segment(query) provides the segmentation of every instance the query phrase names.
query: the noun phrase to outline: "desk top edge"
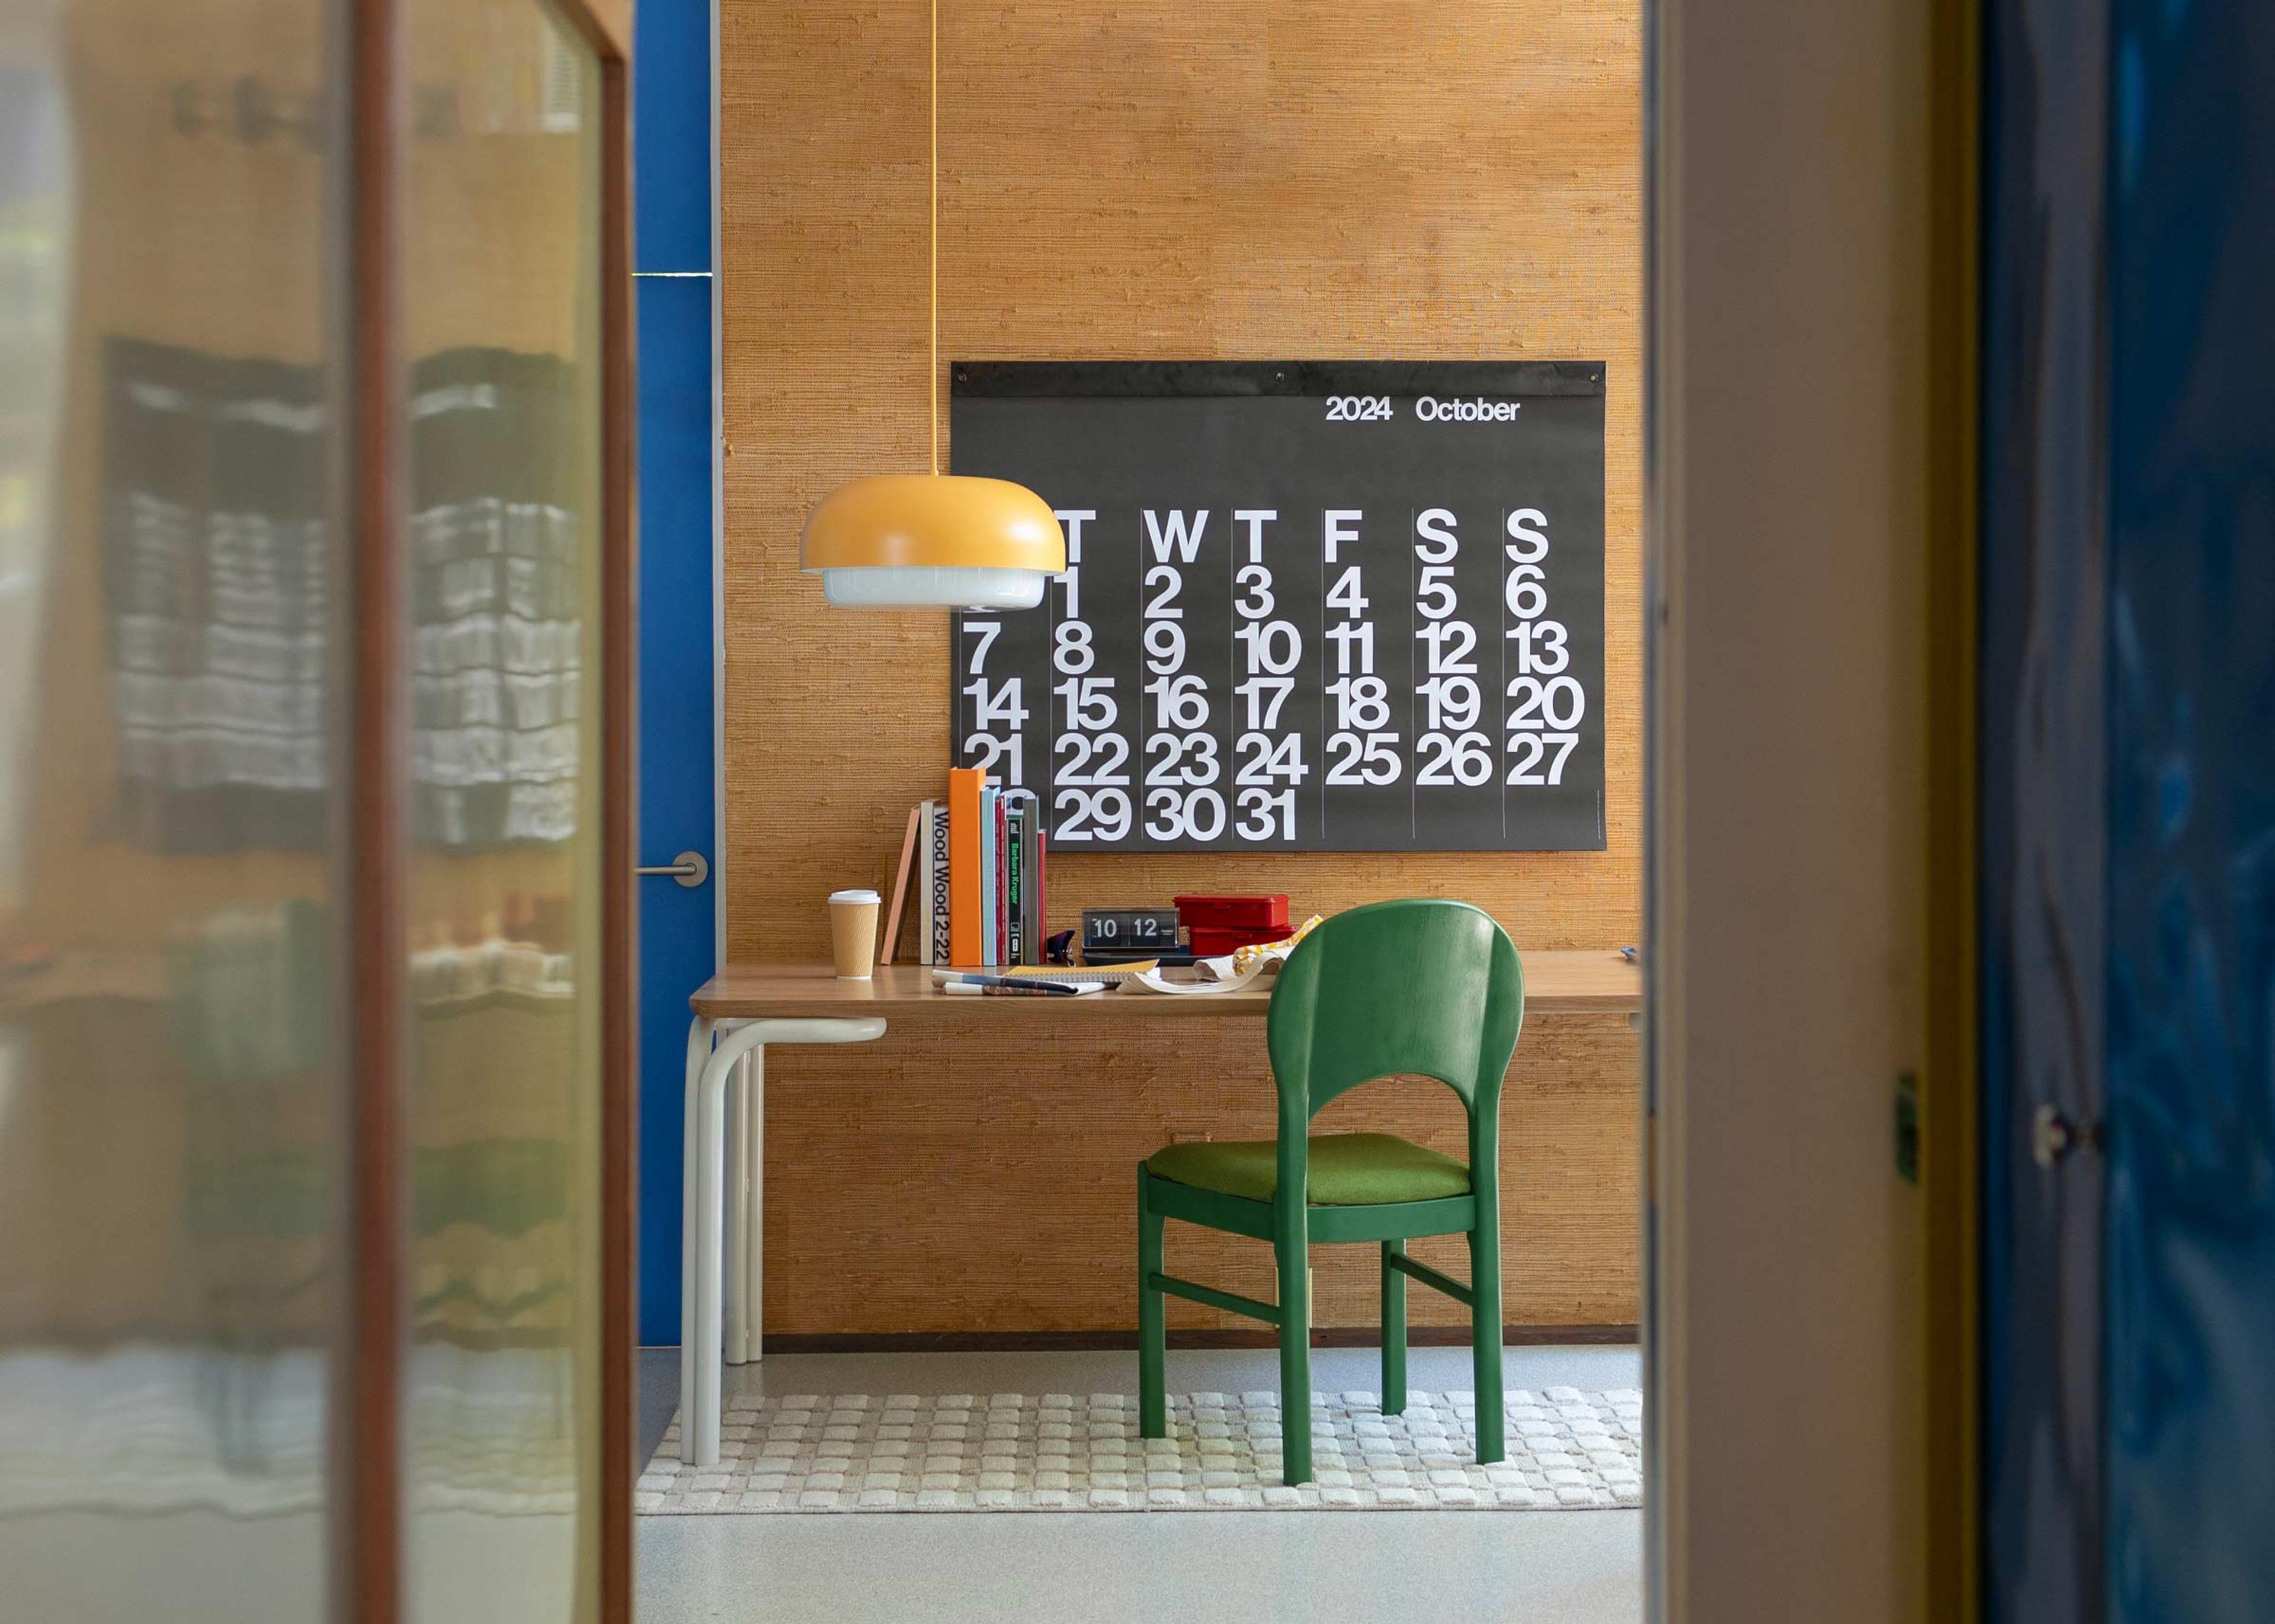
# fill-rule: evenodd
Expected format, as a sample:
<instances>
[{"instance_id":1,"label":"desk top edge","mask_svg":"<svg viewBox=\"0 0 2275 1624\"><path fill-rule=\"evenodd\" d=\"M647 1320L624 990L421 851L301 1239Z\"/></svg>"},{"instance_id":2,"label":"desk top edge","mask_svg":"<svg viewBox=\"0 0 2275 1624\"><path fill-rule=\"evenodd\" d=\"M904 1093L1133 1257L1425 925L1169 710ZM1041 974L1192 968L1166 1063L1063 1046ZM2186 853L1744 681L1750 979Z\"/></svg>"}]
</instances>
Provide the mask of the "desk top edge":
<instances>
[{"instance_id":1,"label":"desk top edge","mask_svg":"<svg viewBox=\"0 0 2275 1624\"><path fill-rule=\"evenodd\" d=\"M1113 992L1076 999L1039 996L977 999L942 993L932 981L933 967L912 964L880 965L871 981L839 980L826 963L730 963L690 997L690 1008L699 1016L718 1019L862 1017L914 1018L979 1012L1023 1018L1262 1017L1269 1005L1269 986L1233 993L1180 996ZM1636 1013L1643 1007L1641 971L1614 950L1546 950L1523 954L1527 1016Z\"/></svg>"}]
</instances>

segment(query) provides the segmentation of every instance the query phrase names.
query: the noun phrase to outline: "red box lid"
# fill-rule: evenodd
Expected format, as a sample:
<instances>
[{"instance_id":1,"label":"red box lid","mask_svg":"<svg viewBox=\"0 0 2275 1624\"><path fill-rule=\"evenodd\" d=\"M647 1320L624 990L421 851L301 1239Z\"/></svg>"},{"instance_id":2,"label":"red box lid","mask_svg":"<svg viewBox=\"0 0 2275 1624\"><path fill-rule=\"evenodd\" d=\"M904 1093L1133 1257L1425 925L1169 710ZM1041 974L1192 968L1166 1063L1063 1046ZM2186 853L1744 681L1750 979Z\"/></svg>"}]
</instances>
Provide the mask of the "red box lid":
<instances>
[{"instance_id":1,"label":"red box lid","mask_svg":"<svg viewBox=\"0 0 2275 1624\"><path fill-rule=\"evenodd\" d=\"M1284 931L1289 920L1289 897L1284 895L1178 895L1172 899L1185 926L1276 928Z\"/></svg>"}]
</instances>

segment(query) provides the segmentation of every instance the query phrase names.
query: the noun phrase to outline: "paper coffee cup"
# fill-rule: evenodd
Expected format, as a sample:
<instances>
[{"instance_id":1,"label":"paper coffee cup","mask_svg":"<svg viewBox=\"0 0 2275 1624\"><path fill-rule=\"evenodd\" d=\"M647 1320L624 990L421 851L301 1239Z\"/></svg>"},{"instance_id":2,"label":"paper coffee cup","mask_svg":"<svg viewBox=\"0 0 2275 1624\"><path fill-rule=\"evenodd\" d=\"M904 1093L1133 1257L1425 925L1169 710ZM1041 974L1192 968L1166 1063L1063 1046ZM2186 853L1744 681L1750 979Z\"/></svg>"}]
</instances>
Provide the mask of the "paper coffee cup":
<instances>
[{"instance_id":1,"label":"paper coffee cup","mask_svg":"<svg viewBox=\"0 0 2275 1624\"><path fill-rule=\"evenodd\" d=\"M849 889L835 892L828 897L835 974L839 979L873 979L881 895L873 889Z\"/></svg>"}]
</instances>

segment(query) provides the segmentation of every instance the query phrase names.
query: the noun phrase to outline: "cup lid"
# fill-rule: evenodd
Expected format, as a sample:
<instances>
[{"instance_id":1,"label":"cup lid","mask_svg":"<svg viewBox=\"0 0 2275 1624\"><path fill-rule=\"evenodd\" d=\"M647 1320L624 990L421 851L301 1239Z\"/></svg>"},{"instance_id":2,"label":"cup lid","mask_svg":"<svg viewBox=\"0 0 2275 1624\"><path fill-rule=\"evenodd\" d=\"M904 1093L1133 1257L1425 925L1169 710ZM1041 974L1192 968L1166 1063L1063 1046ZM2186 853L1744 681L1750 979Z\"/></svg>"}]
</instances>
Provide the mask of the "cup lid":
<instances>
[{"instance_id":1,"label":"cup lid","mask_svg":"<svg viewBox=\"0 0 2275 1624\"><path fill-rule=\"evenodd\" d=\"M855 888L841 890L832 893L828 899L830 903L859 903L878 904L882 901L880 893L873 889Z\"/></svg>"}]
</instances>

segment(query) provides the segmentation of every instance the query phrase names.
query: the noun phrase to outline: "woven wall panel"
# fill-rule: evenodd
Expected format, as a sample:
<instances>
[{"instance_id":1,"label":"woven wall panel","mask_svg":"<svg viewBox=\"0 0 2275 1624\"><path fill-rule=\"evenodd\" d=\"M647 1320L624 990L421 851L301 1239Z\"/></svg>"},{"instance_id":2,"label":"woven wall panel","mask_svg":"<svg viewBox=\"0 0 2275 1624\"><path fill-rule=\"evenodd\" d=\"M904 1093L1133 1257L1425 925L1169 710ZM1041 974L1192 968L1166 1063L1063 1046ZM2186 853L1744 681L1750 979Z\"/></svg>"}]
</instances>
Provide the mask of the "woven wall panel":
<instances>
[{"instance_id":1,"label":"woven wall panel","mask_svg":"<svg viewBox=\"0 0 2275 1624\"><path fill-rule=\"evenodd\" d=\"M839 1050L782 1048L768 1054L766 1327L775 1333L1107 1330L1135 1325L1135 1167L1172 1138L1270 1138L1274 1107L1260 1023L1120 1024L1015 1042L977 1015L958 1042L936 1031ZM1636 1318L1638 1047L1624 1016L1540 1019L1529 1024L1506 1086L1502 1140L1506 1318L1511 1324L1625 1324ZM1379 1081L1335 1102L1316 1122L1319 1131L1393 1130L1466 1159L1460 1102L1434 1082ZM1268 1246L1173 1223L1168 1233L1171 1271L1268 1299L1274 1295ZM1372 1325L1378 1315L1373 1247L1318 1250L1319 1325ZM1466 1246L1457 1238L1415 1243L1414 1252L1466 1279ZM1417 1287L1410 1295L1415 1323L1462 1323L1463 1310ZM1173 1326L1243 1323L1194 1303L1172 1303Z\"/></svg>"},{"instance_id":2,"label":"woven wall panel","mask_svg":"<svg viewBox=\"0 0 2275 1624\"><path fill-rule=\"evenodd\" d=\"M1286 890L1298 916L1400 895L1458 895L1494 911L1522 948L1611 947L1636 940L1640 863L1640 8L1636 0L1363 0L1328 8L1287 0L1145 0L1110 6L958 0L942 16L941 345L951 359L1587 358L1607 362L1606 851L1515 855L1099 855L1054 858L1051 912L1062 927L1085 905L1161 903L1181 890ZM812 501L845 478L926 466L925 8L920 0L724 0L721 10L725 489L727 870L729 953L742 959L826 957L825 895L836 886L888 882L909 805L941 790L949 752L948 616L827 612L818 582L796 571L797 532ZM958 1273L977 1260L970 1220L936 1220L943 1265L925 1287L911 1257L868 1256L801 1204L799 1167L851 1154L828 1091L882 1089L873 1103L926 1099L948 1078L979 1078L948 1141L924 1149L960 1168L1024 1166L1003 1115L1082 1075L1106 1104L1081 1122L1134 1164L1148 1107L1248 1054L1229 1033L1183 1054L992 1047L979 1025L967 1044L912 1039L852 1055L779 1057L786 1099L769 1128L771 1329L941 1328L941 1289L993 1324L1062 1326L1071 1300L1121 1323L1118 1297L994 1295ZM1542 1213L1532 1239L1511 1234L1511 1318L1633 1319L1633 1042L1624 1027L1552 1042L1575 1069L1571 1094L1542 1080L1538 1130L1571 1168L1613 1151L1617 1177ZM914 1129L873 1120L866 1167L900 1176ZM1122 1229L1064 1232L1106 1252L1118 1271ZM1126 1225L1127 1169L1114 1175L1114 1222ZM843 1187L813 1195L843 1217Z\"/></svg>"}]
</instances>

